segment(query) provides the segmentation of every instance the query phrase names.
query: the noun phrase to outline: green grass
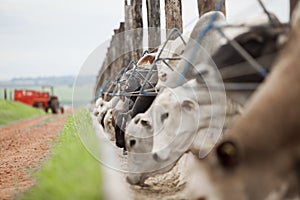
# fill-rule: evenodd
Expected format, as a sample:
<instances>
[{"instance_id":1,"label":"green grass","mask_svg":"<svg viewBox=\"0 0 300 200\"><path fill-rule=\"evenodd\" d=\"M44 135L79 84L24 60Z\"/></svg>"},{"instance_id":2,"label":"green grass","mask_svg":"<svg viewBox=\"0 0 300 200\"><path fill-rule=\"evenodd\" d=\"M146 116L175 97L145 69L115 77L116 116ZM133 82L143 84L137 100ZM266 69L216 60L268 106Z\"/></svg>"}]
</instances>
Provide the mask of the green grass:
<instances>
[{"instance_id":1,"label":"green grass","mask_svg":"<svg viewBox=\"0 0 300 200\"><path fill-rule=\"evenodd\" d=\"M22 195L21 199L28 200L38 200L42 199L53 200L68 199L73 200L77 200L85 199L89 200L98 199L103 199L101 188L101 178L100 163L94 158L91 155L81 143L78 133L78 127L82 125L87 129L91 130L93 129L86 110L82 112L77 112L71 117L67 121L63 130L60 134L58 140L54 145L51 154L50 159L44 163L40 170L34 174L38 183L29 190L29 191ZM76 119L84 118L79 125Z\"/></svg>"},{"instance_id":2,"label":"green grass","mask_svg":"<svg viewBox=\"0 0 300 200\"><path fill-rule=\"evenodd\" d=\"M15 121L33 117L45 114L45 113L43 110L31 107L21 103L12 101L4 100L0 100L0 125L6 125L11 123Z\"/></svg>"},{"instance_id":3,"label":"green grass","mask_svg":"<svg viewBox=\"0 0 300 200\"><path fill-rule=\"evenodd\" d=\"M54 93L59 99L62 106L68 105L72 105L72 101L73 87L69 86L58 86L54 88Z\"/></svg>"}]
</instances>

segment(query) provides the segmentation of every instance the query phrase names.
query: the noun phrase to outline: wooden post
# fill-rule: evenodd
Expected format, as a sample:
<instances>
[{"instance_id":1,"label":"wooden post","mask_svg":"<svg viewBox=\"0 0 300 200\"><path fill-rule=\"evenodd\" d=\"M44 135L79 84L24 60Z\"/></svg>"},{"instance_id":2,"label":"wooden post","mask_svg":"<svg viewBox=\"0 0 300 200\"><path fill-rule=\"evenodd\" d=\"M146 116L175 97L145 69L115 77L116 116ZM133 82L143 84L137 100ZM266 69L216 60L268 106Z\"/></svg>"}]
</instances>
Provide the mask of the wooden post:
<instances>
[{"instance_id":1,"label":"wooden post","mask_svg":"<svg viewBox=\"0 0 300 200\"><path fill-rule=\"evenodd\" d=\"M96 82L94 89L94 97L96 97L97 93L101 86L104 79L103 78L101 75L102 74L102 70L99 70L97 75ZM103 67L104 63L104 61L102 65Z\"/></svg>"},{"instance_id":2,"label":"wooden post","mask_svg":"<svg viewBox=\"0 0 300 200\"><path fill-rule=\"evenodd\" d=\"M118 29L114 29L114 37L113 48L115 52L114 53L114 57L113 66L110 73L110 76L114 75L117 71L121 70L121 69L124 65L124 56L125 58L124 51L125 39L124 34L125 26L124 22L121 22Z\"/></svg>"},{"instance_id":3,"label":"wooden post","mask_svg":"<svg viewBox=\"0 0 300 200\"><path fill-rule=\"evenodd\" d=\"M296 6L299 1L300 0L290 0L290 20L292 15L292 14Z\"/></svg>"},{"instance_id":4,"label":"wooden post","mask_svg":"<svg viewBox=\"0 0 300 200\"><path fill-rule=\"evenodd\" d=\"M114 40L115 36L113 34L111 41L107 57L109 58L108 61L108 66L106 70L105 71L105 75L108 77L110 77L112 69L113 69L114 65L114 57L115 53Z\"/></svg>"},{"instance_id":5,"label":"wooden post","mask_svg":"<svg viewBox=\"0 0 300 200\"><path fill-rule=\"evenodd\" d=\"M95 95L97 92L103 84L108 77L107 76L107 71L105 70L108 64L108 56L107 58L108 53L107 53L105 58L102 64L101 68L98 73L97 78L95 90Z\"/></svg>"},{"instance_id":6,"label":"wooden post","mask_svg":"<svg viewBox=\"0 0 300 200\"><path fill-rule=\"evenodd\" d=\"M216 5L221 1L219 0L197 0L198 4L198 10L199 16L202 16L204 13L215 10ZM225 5L225 0L224 0L223 5L220 11L224 13L225 14L226 14Z\"/></svg>"},{"instance_id":7,"label":"wooden post","mask_svg":"<svg viewBox=\"0 0 300 200\"><path fill-rule=\"evenodd\" d=\"M126 53L124 61L125 65L127 65L130 61L132 59L133 43L133 38L131 33L132 25L132 6L128 4L127 0L125 0L125 7L124 5L125 11L125 46L124 44L125 49L125 53Z\"/></svg>"},{"instance_id":8,"label":"wooden post","mask_svg":"<svg viewBox=\"0 0 300 200\"><path fill-rule=\"evenodd\" d=\"M120 60L121 49L120 42L121 42L119 36L119 27L118 29L114 29L114 44L113 42L114 55L113 59L114 59L113 63L113 67L111 68L110 75L109 77L113 76L113 75L115 72L116 71L120 68L119 64Z\"/></svg>"},{"instance_id":9,"label":"wooden post","mask_svg":"<svg viewBox=\"0 0 300 200\"><path fill-rule=\"evenodd\" d=\"M161 37L160 26L161 26L160 21L160 0L146 0L147 10L148 29L148 46L149 51L160 45L161 41Z\"/></svg>"},{"instance_id":10,"label":"wooden post","mask_svg":"<svg viewBox=\"0 0 300 200\"><path fill-rule=\"evenodd\" d=\"M118 36L119 40L120 40L118 44L119 46L119 51L121 55L120 54L119 60L119 64L118 62L119 67L117 71L119 71L125 64L125 57L126 57L124 53L125 51L125 24L124 22L120 22L119 31L118 29L119 34Z\"/></svg>"},{"instance_id":11,"label":"wooden post","mask_svg":"<svg viewBox=\"0 0 300 200\"><path fill-rule=\"evenodd\" d=\"M4 92L4 99L7 100L7 89L5 87Z\"/></svg>"},{"instance_id":12,"label":"wooden post","mask_svg":"<svg viewBox=\"0 0 300 200\"><path fill-rule=\"evenodd\" d=\"M181 0L165 0L165 10L166 26L167 36L169 33L170 29L176 28L181 32L183 32L182 21L182 5Z\"/></svg>"},{"instance_id":13,"label":"wooden post","mask_svg":"<svg viewBox=\"0 0 300 200\"><path fill-rule=\"evenodd\" d=\"M12 91L9 91L9 96L10 98L8 99L12 101L13 99L13 95Z\"/></svg>"},{"instance_id":14,"label":"wooden post","mask_svg":"<svg viewBox=\"0 0 300 200\"><path fill-rule=\"evenodd\" d=\"M133 55L133 59L136 63L141 56L142 56L143 52L143 29L142 31L143 25L142 6L142 0L131 0L132 12L132 29L134 30L133 35L134 39L133 40L133 50L134 48Z\"/></svg>"}]
</instances>

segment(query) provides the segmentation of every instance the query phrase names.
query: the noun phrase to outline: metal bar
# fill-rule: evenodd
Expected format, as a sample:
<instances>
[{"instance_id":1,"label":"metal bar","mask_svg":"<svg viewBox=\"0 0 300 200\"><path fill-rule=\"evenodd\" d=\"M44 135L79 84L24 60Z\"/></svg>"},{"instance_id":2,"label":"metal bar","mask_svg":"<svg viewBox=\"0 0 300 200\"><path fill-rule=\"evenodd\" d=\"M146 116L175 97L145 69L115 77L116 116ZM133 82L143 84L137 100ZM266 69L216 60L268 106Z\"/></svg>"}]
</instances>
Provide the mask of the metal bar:
<instances>
[{"instance_id":1,"label":"metal bar","mask_svg":"<svg viewBox=\"0 0 300 200\"><path fill-rule=\"evenodd\" d=\"M167 40L164 42L163 46L160 51L157 57L158 58L160 58L162 52L168 42L174 34L178 34L182 41L185 46L186 44L186 43L182 36L180 32L177 28L173 28L168 36Z\"/></svg>"},{"instance_id":2,"label":"metal bar","mask_svg":"<svg viewBox=\"0 0 300 200\"><path fill-rule=\"evenodd\" d=\"M108 91L112 88L114 84L118 82L120 78L123 74L125 71L126 67L123 67L119 72L115 78L113 82L112 82L107 90ZM105 94L107 93L102 93Z\"/></svg>"},{"instance_id":3,"label":"metal bar","mask_svg":"<svg viewBox=\"0 0 300 200\"><path fill-rule=\"evenodd\" d=\"M162 60L181 60L181 58L180 57L174 58L176 57L172 58L162 58Z\"/></svg>"},{"instance_id":4,"label":"metal bar","mask_svg":"<svg viewBox=\"0 0 300 200\"><path fill-rule=\"evenodd\" d=\"M248 65L246 67L245 63L248 64L248 61L244 61L236 64L219 69L221 75L223 80L225 79L239 77L246 75L256 74L258 72L252 67ZM258 62L263 63L265 63L265 60L272 59L270 58L275 57L276 53L271 53L273 54L269 54L256 58Z\"/></svg>"},{"instance_id":5,"label":"metal bar","mask_svg":"<svg viewBox=\"0 0 300 200\"><path fill-rule=\"evenodd\" d=\"M129 81L132 77L136 70L138 66L137 65L134 61L132 64L134 65L133 69L133 73L132 71L128 79L126 80L125 85L126 86L127 86Z\"/></svg>"},{"instance_id":6,"label":"metal bar","mask_svg":"<svg viewBox=\"0 0 300 200\"><path fill-rule=\"evenodd\" d=\"M110 76L108 80L107 79L103 87L103 91L105 91L105 90L110 82L111 82L112 78Z\"/></svg>"},{"instance_id":7,"label":"metal bar","mask_svg":"<svg viewBox=\"0 0 300 200\"><path fill-rule=\"evenodd\" d=\"M217 27L220 28L240 28L247 27L251 29L254 28L254 29L257 28L261 27L263 25L249 25L241 24L237 25L227 24L225 25L221 25ZM283 27L289 28L290 26L290 22L286 22L288 23L281 23L279 27ZM274 27L277 28L278 28L278 27Z\"/></svg>"},{"instance_id":8,"label":"metal bar","mask_svg":"<svg viewBox=\"0 0 300 200\"><path fill-rule=\"evenodd\" d=\"M146 76L146 79L145 77L144 81L141 86L140 93L144 93L144 88L146 84L146 83L150 77L152 72L154 68L155 66L156 68L156 59L152 64L150 69Z\"/></svg>"},{"instance_id":9,"label":"metal bar","mask_svg":"<svg viewBox=\"0 0 300 200\"><path fill-rule=\"evenodd\" d=\"M258 1L264 12L267 16L269 20L271 25L276 25L276 24L270 13L266 8L262 1L260 0L258 0Z\"/></svg>"},{"instance_id":10,"label":"metal bar","mask_svg":"<svg viewBox=\"0 0 300 200\"><path fill-rule=\"evenodd\" d=\"M145 96L157 96L157 93L152 93L142 94L138 93L140 94L127 94L129 93L121 94L115 94L109 93L106 95L111 96L122 96L127 97L138 96L136 97Z\"/></svg>"},{"instance_id":11,"label":"metal bar","mask_svg":"<svg viewBox=\"0 0 300 200\"><path fill-rule=\"evenodd\" d=\"M243 58L250 63L252 67L258 71L262 77L266 77L268 73L267 72L250 54L245 50L244 49L239 43L234 40L229 39L222 30L217 27L216 28L218 31L229 43Z\"/></svg>"},{"instance_id":12,"label":"metal bar","mask_svg":"<svg viewBox=\"0 0 300 200\"><path fill-rule=\"evenodd\" d=\"M170 33L167 39L163 45L163 46L160 51L158 55L157 56L156 60L153 62L150 70L147 74L145 80L141 86L141 88L140 92L142 93L144 92L144 88L146 84L146 83L150 77L150 76L153 71L154 67L156 66L156 62L159 60L163 50L173 35L174 34L178 34L182 41L185 46L186 44L186 43L182 36L180 32L177 28L173 28ZM168 64L166 65L171 68ZM165 64L167 63L163 61Z\"/></svg>"},{"instance_id":13,"label":"metal bar","mask_svg":"<svg viewBox=\"0 0 300 200\"><path fill-rule=\"evenodd\" d=\"M162 61L171 71L175 71L174 70L163 58Z\"/></svg>"},{"instance_id":14,"label":"metal bar","mask_svg":"<svg viewBox=\"0 0 300 200\"><path fill-rule=\"evenodd\" d=\"M145 54L149 54L149 51L147 50L145 50L142 55L143 57Z\"/></svg>"},{"instance_id":15,"label":"metal bar","mask_svg":"<svg viewBox=\"0 0 300 200\"><path fill-rule=\"evenodd\" d=\"M229 82L225 83L221 82L219 83L200 84L199 83L200 88L204 88L207 89L208 87L214 91L220 90L221 92L225 86L225 88L226 91L243 91L254 90L261 84L259 83L235 83ZM123 96L127 97L134 96L155 96L159 93L157 91L153 92L153 89L144 90L148 93L141 93L138 91L131 92L125 93L116 94L112 93L106 93L108 97L109 96Z\"/></svg>"},{"instance_id":16,"label":"metal bar","mask_svg":"<svg viewBox=\"0 0 300 200\"><path fill-rule=\"evenodd\" d=\"M149 88L151 89L146 89L143 91L148 92L156 92L158 91L154 88ZM127 92L131 94L136 94L140 92L138 91L134 91L132 92Z\"/></svg>"}]
</instances>

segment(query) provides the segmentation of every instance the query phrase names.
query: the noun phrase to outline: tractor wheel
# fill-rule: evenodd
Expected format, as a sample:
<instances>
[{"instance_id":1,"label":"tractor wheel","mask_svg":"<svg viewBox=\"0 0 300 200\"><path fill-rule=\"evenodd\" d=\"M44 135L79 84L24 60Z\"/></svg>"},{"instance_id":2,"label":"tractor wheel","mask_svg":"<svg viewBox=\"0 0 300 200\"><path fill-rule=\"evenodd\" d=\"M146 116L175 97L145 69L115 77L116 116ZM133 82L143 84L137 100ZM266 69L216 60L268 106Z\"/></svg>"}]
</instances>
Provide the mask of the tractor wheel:
<instances>
[{"instance_id":1,"label":"tractor wheel","mask_svg":"<svg viewBox=\"0 0 300 200\"><path fill-rule=\"evenodd\" d=\"M46 107L45 112L48 113L49 113L49 109L52 109L49 107L50 106Z\"/></svg>"},{"instance_id":2,"label":"tractor wheel","mask_svg":"<svg viewBox=\"0 0 300 200\"><path fill-rule=\"evenodd\" d=\"M60 111L62 115L64 112L64 107L60 107Z\"/></svg>"},{"instance_id":3,"label":"tractor wheel","mask_svg":"<svg viewBox=\"0 0 300 200\"><path fill-rule=\"evenodd\" d=\"M49 103L49 107L51 108L52 112L52 113L57 114L58 113L59 105L58 99L52 98L54 99L51 99Z\"/></svg>"}]
</instances>

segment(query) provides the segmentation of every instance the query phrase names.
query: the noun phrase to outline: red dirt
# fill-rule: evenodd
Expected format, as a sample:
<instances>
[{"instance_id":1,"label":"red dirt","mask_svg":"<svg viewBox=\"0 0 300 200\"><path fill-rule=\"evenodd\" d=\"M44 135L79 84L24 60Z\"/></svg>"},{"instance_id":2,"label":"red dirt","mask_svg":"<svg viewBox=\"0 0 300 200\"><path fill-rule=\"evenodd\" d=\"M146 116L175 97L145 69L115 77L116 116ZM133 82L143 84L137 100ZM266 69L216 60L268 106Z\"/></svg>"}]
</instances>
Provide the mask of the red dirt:
<instances>
[{"instance_id":1,"label":"red dirt","mask_svg":"<svg viewBox=\"0 0 300 200\"><path fill-rule=\"evenodd\" d=\"M52 141L56 139L70 113L69 111L68 113L61 115L47 115L27 120L22 121L0 128L0 199L6 200L15 198L17 194L24 191L34 184L34 179L30 176L31 172L39 167L44 159L50 152Z\"/></svg>"}]
</instances>

